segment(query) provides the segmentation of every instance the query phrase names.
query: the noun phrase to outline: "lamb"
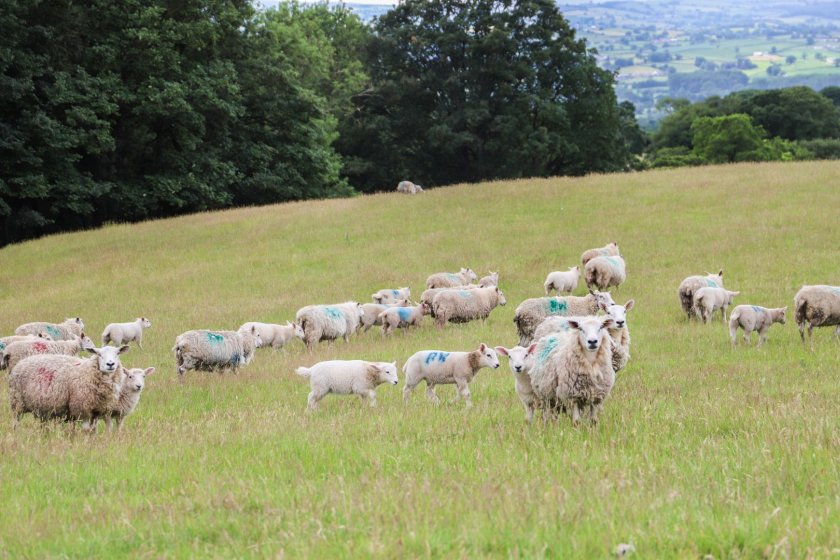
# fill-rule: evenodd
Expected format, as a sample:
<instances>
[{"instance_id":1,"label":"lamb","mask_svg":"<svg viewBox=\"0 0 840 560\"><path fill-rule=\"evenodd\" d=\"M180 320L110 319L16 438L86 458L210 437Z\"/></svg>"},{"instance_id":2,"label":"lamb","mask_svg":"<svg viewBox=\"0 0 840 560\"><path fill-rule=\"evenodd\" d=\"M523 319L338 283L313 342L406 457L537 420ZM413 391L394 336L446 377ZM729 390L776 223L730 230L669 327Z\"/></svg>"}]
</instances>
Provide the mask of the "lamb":
<instances>
[{"instance_id":1,"label":"lamb","mask_svg":"<svg viewBox=\"0 0 840 560\"><path fill-rule=\"evenodd\" d=\"M584 269L584 276L587 287L591 289L595 287L602 291L607 289L612 286L619 287L626 279L626 265L624 259L619 256L598 256L588 261Z\"/></svg>"},{"instance_id":2,"label":"lamb","mask_svg":"<svg viewBox=\"0 0 840 560\"><path fill-rule=\"evenodd\" d=\"M528 423L532 423L536 404L536 397L533 391L529 374L529 371L533 365L533 357L537 344L535 343L526 348L520 346L516 346L510 349L500 346L495 347L496 353L509 357L509 365L514 376L515 380L515 390L525 410L525 418Z\"/></svg>"},{"instance_id":3,"label":"lamb","mask_svg":"<svg viewBox=\"0 0 840 560\"><path fill-rule=\"evenodd\" d=\"M106 419L109 430L113 431L113 422L116 418L117 430L121 431L124 419L133 412L139 403L140 397L145 384L145 378L154 373L155 369L153 366L145 369L139 368L125 369L125 377L118 398L114 406L106 417Z\"/></svg>"},{"instance_id":4,"label":"lamb","mask_svg":"<svg viewBox=\"0 0 840 560\"><path fill-rule=\"evenodd\" d=\"M309 379L311 390L307 398L308 410L313 411L317 409L318 402L330 393L345 395L355 394L360 396L363 400L367 397L370 407L376 406L376 387L383 383L398 384L398 380L396 362L371 362L359 360L333 360L316 363L312 368L301 367L297 368L296 373L301 376Z\"/></svg>"},{"instance_id":5,"label":"lamb","mask_svg":"<svg viewBox=\"0 0 840 560\"><path fill-rule=\"evenodd\" d=\"M716 274L706 273L706 276L695 275L685 278L681 283L678 290L681 306L690 321L693 314L693 300L694 292L703 287L714 287L723 288L723 268Z\"/></svg>"},{"instance_id":6,"label":"lamb","mask_svg":"<svg viewBox=\"0 0 840 560\"><path fill-rule=\"evenodd\" d=\"M262 344L259 332L255 326L244 332L224 331L193 330L183 333L176 338L175 344L172 350L175 354L179 379L187 371L192 369L208 371L219 369L223 370L229 368L236 374L238 367L249 364L253 358L256 348Z\"/></svg>"},{"instance_id":7,"label":"lamb","mask_svg":"<svg viewBox=\"0 0 840 560\"><path fill-rule=\"evenodd\" d=\"M552 290L556 290L558 295L565 292L572 293L577 287L580 276L580 266L570 267L568 271L555 271L549 273L544 283L544 287L546 296L550 295Z\"/></svg>"},{"instance_id":8,"label":"lamb","mask_svg":"<svg viewBox=\"0 0 840 560\"><path fill-rule=\"evenodd\" d=\"M377 304L394 304L401 300L410 299L411 295L410 287L402 287L397 289L386 289L380 290L372 295L373 302Z\"/></svg>"},{"instance_id":9,"label":"lamb","mask_svg":"<svg viewBox=\"0 0 840 560\"><path fill-rule=\"evenodd\" d=\"M413 326L420 326L424 315L430 314L430 307L426 304L422 303L412 307L392 307L385 310L379 315L378 319L382 325L382 334L387 335L397 328L409 328Z\"/></svg>"},{"instance_id":10,"label":"lamb","mask_svg":"<svg viewBox=\"0 0 840 560\"><path fill-rule=\"evenodd\" d=\"M18 362L30 356L44 354L53 354L75 356L82 350L89 350L94 347L91 339L82 333L80 337L76 337L72 340L47 341L37 338L27 341L14 342L4 349L0 363L0 369L12 370Z\"/></svg>"},{"instance_id":11,"label":"lamb","mask_svg":"<svg viewBox=\"0 0 840 560\"><path fill-rule=\"evenodd\" d=\"M444 272L432 274L427 278L426 285L427 289L440 288L456 287L468 284L476 280L478 276L469 268L461 268L459 272L454 274Z\"/></svg>"},{"instance_id":12,"label":"lamb","mask_svg":"<svg viewBox=\"0 0 840 560\"><path fill-rule=\"evenodd\" d=\"M130 346L125 345L118 348L109 346L89 350L96 355L88 359L62 355L44 355L30 356L16 365L9 375L9 392L14 428L24 413L29 413L43 421L54 418L70 421L82 420L85 431L95 431L98 420L109 415L117 403L125 376L125 371L120 361L120 355L128 351Z\"/></svg>"},{"instance_id":13,"label":"lamb","mask_svg":"<svg viewBox=\"0 0 840 560\"><path fill-rule=\"evenodd\" d=\"M493 286L498 286L499 277L497 272L492 272L491 270L490 274L481 278L478 283L478 287L483 288Z\"/></svg>"},{"instance_id":14,"label":"lamb","mask_svg":"<svg viewBox=\"0 0 840 560\"><path fill-rule=\"evenodd\" d=\"M256 322L245 322L238 330L238 332L247 332L254 328L259 332L261 341L260 346L270 346L275 350L281 349L292 340L296 338L303 340L304 336L304 332L302 328L298 323L294 323L287 321L285 325Z\"/></svg>"},{"instance_id":15,"label":"lamb","mask_svg":"<svg viewBox=\"0 0 840 560\"><path fill-rule=\"evenodd\" d=\"M402 367L407 381L403 391L404 402L407 403L412 392L421 381L425 380L427 397L437 405L440 401L434 390L436 384L455 384L460 395L468 408L472 406L471 395L468 385L482 367L498 368L500 364L495 350L482 343L477 350L470 352L450 352L431 350L420 351L412 355Z\"/></svg>"},{"instance_id":16,"label":"lamb","mask_svg":"<svg viewBox=\"0 0 840 560\"><path fill-rule=\"evenodd\" d=\"M603 247L594 249L590 249L581 254L581 258L582 266L585 267L589 260L599 256L620 256L619 248L617 242L611 242Z\"/></svg>"},{"instance_id":17,"label":"lamb","mask_svg":"<svg viewBox=\"0 0 840 560\"><path fill-rule=\"evenodd\" d=\"M116 345L120 345L135 341L142 350L142 340L143 330L151 327L152 325L150 320L144 317L141 317L132 322L124 323L112 323L107 325L102 334L102 342L103 346L111 342Z\"/></svg>"},{"instance_id":18,"label":"lamb","mask_svg":"<svg viewBox=\"0 0 840 560\"><path fill-rule=\"evenodd\" d=\"M528 346L532 340L534 332L541 322L550 316L558 315L565 316L584 316L593 315L598 311L600 303L613 304L613 298L609 292L590 291L588 295L582 297L574 296L530 298L524 301L516 308L514 320L520 339L519 346Z\"/></svg>"},{"instance_id":19,"label":"lamb","mask_svg":"<svg viewBox=\"0 0 840 560\"><path fill-rule=\"evenodd\" d=\"M363 313L361 320L361 324L364 328L364 332L367 332L372 326L382 326L382 321L379 314L392 307L407 307L411 306L411 301L408 299L402 299L393 304L377 304L373 303L361 305Z\"/></svg>"},{"instance_id":20,"label":"lamb","mask_svg":"<svg viewBox=\"0 0 840 560\"><path fill-rule=\"evenodd\" d=\"M56 324L41 322L28 323L20 326L15 330L15 335L37 335L41 332L44 331L51 336L53 340L70 340L74 336L80 336L84 328L84 323L79 317L74 318L67 318L62 324Z\"/></svg>"},{"instance_id":21,"label":"lamb","mask_svg":"<svg viewBox=\"0 0 840 560\"><path fill-rule=\"evenodd\" d=\"M311 352L320 340L334 340L341 337L347 342L350 336L361 326L364 313L362 306L356 302L351 301L342 304L326 305L312 305L301 308L296 315L296 320L304 330L304 341L307 347Z\"/></svg>"},{"instance_id":22,"label":"lamb","mask_svg":"<svg viewBox=\"0 0 840 560\"><path fill-rule=\"evenodd\" d=\"M486 319L494 308L499 305L506 305L505 295L495 285L485 288L479 288L472 290L450 290L439 293L434 298L432 305L437 328L442 329L448 321L455 322L466 322L477 319Z\"/></svg>"},{"instance_id":23,"label":"lamb","mask_svg":"<svg viewBox=\"0 0 840 560\"><path fill-rule=\"evenodd\" d=\"M397 186L396 191L405 194L417 194L424 191L420 184L415 184L410 181L401 181Z\"/></svg>"},{"instance_id":24,"label":"lamb","mask_svg":"<svg viewBox=\"0 0 840 560\"><path fill-rule=\"evenodd\" d=\"M794 299L795 320L798 326L802 341L805 341L804 331L807 324L809 338L813 348L813 340L812 331L814 327L837 326L835 330L835 337L840 336L840 287L824 285L805 285L797 293Z\"/></svg>"},{"instance_id":25,"label":"lamb","mask_svg":"<svg viewBox=\"0 0 840 560\"><path fill-rule=\"evenodd\" d=\"M770 327L775 323L785 324L787 307L771 309L753 305L737 305L730 314L729 327L730 336L733 347L736 346L736 335L739 327L743 328L744 332L743 335L744 343L749 344L751 331L757 331L759 335L758 347L766 341L766 334Z\"/></svg>"},{"instance_id":26,"label":"lamb","mask_svg":"<svg viewBox=\"0 0 840 560\"><path fill-rule=\"evenodd\" d=\"M634 300L630 299L623 306L618 304L606 305L601 307L613 321L613 325L608 330L610 335L612 346L612 365L616 374L625 367L630 358L629 348L631 340L627 323L626 314L634 308Z\"/></svg>"},{"instance_id":27,"label":"lamb","mask_svg":"<svg viewBox=\"0 0 840 560\"><path fill-rule=\"evenodd\" d=\"M40 339L48 341L52 341L53 339L46 331L42 331L35 335L14 335L0 338L0 342L7 346L13 342L28 341L34 341Z\"/></svg>"},{"instance_id":28,"label":"lamb","mask_svg":"<svg viewBox=\"0 0 840 560\"><path fill-rule=\"evenodd\" d=\"M702 319L704 323L708 323L710 320L714 311L720 309L723 317L723 321L726 322L726 310L732 303L733 298L741 293L726 290L722 288L712 287L704 287L695 291L693 295L693 306L698 317Z\"/></svg>"}]
</instances>

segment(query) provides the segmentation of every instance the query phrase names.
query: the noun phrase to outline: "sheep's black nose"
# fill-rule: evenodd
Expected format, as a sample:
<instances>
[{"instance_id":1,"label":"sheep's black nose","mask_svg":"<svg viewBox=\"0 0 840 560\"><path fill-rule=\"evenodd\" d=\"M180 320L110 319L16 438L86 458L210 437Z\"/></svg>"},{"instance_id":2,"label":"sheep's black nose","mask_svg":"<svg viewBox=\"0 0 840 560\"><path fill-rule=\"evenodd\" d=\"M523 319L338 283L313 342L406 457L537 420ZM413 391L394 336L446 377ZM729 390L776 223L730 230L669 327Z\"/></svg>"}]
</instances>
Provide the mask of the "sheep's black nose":
<instances>
[{"instance_id":1,"label":"sheep's black nose","mask_svg":"<svg viewBox=\"0 0 840 560\"><path fill-rule=\"evenodd\" d=\"M617 321L616 324L619 327L623 327L624 323L624 321Z\"/></svg>"},{"instance_id":2,"label":"sheep's black nose","mask_svg":"<svg viewBox=\"0 0 840 560\"><path fill-rule=\"evenodd\" d=\"M115 364L113 363L115 362L110 362L106 363L107 367L112 368L113 368Z\"/></svg>"},{"instance_id":3,"label":"sheep's black nose","mask_svg":"<svg viewBox=\"0 0 840 560\"><path fill-rule=\"evenodd\" d=\"M598 341L596 340L588 340L587 342L590 348L596 348L598 343Z\"/></svg>"},{"instance_id":4,"label":"sheep's black nose","mask_svg":"<svg viewBox=\"0 0 840 560\"><path fill-rule=\"evenodd\" d=\"M520 366L515 366L515 371L517 372L521 372L522 367Z\"/></svg>"}]
</instances>

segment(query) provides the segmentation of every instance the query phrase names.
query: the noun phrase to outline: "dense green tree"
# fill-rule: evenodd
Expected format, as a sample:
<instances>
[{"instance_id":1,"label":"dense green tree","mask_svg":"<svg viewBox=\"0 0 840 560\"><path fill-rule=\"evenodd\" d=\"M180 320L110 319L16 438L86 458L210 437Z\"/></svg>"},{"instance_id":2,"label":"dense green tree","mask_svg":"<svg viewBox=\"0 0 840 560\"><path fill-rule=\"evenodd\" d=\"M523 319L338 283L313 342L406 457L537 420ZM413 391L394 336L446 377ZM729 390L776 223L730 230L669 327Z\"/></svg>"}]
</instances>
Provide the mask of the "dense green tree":
<instances>
[{"instance_id":1,"label":"dense green tree","mask_svg":"<svg viewBox=\"0 0 840 560\"><path fill-rule=\"evenodd\" d=\"M823 88L821 91L820 89L820 94L829 99L836 107L840 108L840 87L836 86L831 86Z\"/></svg>"},{"instance_id":2,"label":"dense green tree","mask_svg":"<svg viewBox=\"0 0 840 560\"><path fill-rule=\"evenodd\" d=\"M762 149L764 133L762 129L753 125L749 116L744 114L732 114L718 117L700 117L694 120L691 126L693 153L711 163L729 163L743 161L765 159Z\"/></svg>"},{"instance_id":3,"label":"dense green tree","mask_svg":"<svg viewBox=\"0 0 840 560\"><path fill-rule=\"evenodd\" d=\"M731 96L739 101L733 111L750 115L755 123L764 128L770 137L780 137L787 140L800 140L840 136L840 110L832 104L830 100L808 87L798 86L772 90L739 92Z\"/></svg>"}]
</instances>

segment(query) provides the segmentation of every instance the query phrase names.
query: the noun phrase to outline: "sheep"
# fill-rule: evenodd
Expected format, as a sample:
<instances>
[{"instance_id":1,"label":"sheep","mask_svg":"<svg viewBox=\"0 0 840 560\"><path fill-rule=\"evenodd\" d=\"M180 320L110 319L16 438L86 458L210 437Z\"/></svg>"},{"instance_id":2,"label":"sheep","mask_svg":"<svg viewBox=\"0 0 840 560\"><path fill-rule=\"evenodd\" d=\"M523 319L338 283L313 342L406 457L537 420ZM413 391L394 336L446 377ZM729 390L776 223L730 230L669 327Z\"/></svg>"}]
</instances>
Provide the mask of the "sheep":
<instances>
[{"instance_id":1,"label":"sheep","mask_svg":"<svg viewBox=\"0 0 840 560\"><path fill-rule=\"evenodd\" d=\"M824 285L805 285L797 293L794 299L794 306L795 318L803 343L805 339L804 331L807 324L809 338L813 348L813 338L812 333L813 327L836 326L835 337L840 336L840 287Z\"/></svg>"},{"instance_id":2,"label":"sheep","mask_svg":"<svg viewBox=\"0 0 840 560\"><path fill-rule=\"evenodd\" d=\"M185 332L178 336L172 349L176 358L177 370L180 380L186 371L193 369L197 370L212 371L216 369L223 370L229 368L236 374L238 367L249 364L253 358L256 348L262 344L259 332L255 326L248 331L241 332L227 331L193 330Z\"/></svg>"},{"instance_id":3,"label":"sheep","mask_svg":"<svg viewBox=\"0 0 840 560\"><path fill-rule=\"evenodd\" d=\"M302 328L298 323L294 323L287 321L286 325L256 322L245 322L238 330L238 332L248 332L253 327L259 332L261 341L260 346L270 346L275 350L281 349L292 340L296 338L303 340L304 336L304 332Z\"/></svg>"},{"instance_id":4,"label":"sheep","mask_svg":"<svg viewBox=\"0 0 840 560\"><path fill-rule=\"evenodd\" d=\"M550 295L552 290L556 290L557 294L559 295L565 292L571 293L577 288L580 276L580 266L570 267L568 271L555 271L549 273L544 283L544 287L546 296Z\"/></svg>"},{"instance_id":5,"label":"sheep","mask_svg":"<svg viewBox=\"0 0 840 560\"><path fill-rule=\"evenodd\" d=\"M582 253L581 258L581 264L585 267L590 260L599 256L620 256L619 248L617 242L612 242L600 248L590 249Z\"/></svg>"},{"instance_id":6,"label":"sheep","mask_svg":"<svg viewBox=\"0 0 840 560\"><path fill-rule=\"evenodd\" d=\"M704 287L695 291L693 295L693 306L698 318L702 319L704 323L708 323L710 320L714 311L720 309L723 317L723 321L726 322L726 310L732 303L733 298L741 293L736 291L729 291L722 288L714 287Z\"/></svg>"},{"instance_id":7,"label":"sheep","mask_svg":"<svg viewBox=\"0 0 840 560\"><path fill-rule=\"evenodd\" d=\"M612 286L619 287L626 279L626 265L624 259L619 256L600 256L589 260L585 266L584 271L584 277L587 287L591 289L595 287L602 291L607 289Z\"/></svg>"},{"instance_id":8,"label":"sheep","mask_svg":"<svg viewBox=\"0 0 840 560\"><path fill-rule=\"evenodd\" d=\"M103 346L112 342L116 345L121 345L132 341L136 341L140 349L142 349L142 342L143 330L151 327L152 325L150 320L144 317L141 317L132 322L124 323L112 323L106 326L102 334L102 342Z\"/></svg>"},{"instance_id":9,"label":"sheep","mask_svg":"<svg viewBox=\"0 0 840 560\"><path fill-rule=\"evenodd\" d=\"M598 311L600 303L611 304L615 302L609 292L590 291L588 295L581 297L575 296L531 298L524 301L516 308L514 320L520 340L519 346L528 346L532 340L534 331L544 319L550 316L558 315L565 316L582 316L593 315Z\"/></svg>"},{"instance_id":10,"label":"sheep","mask_svg":"<svg viewBox=\"0 0 840 560\"><path fill-rule=\"evenodd\" d=\"M756 331L759 333L759 339L758 346L761 346L766 340L766 334L770 327L775 323L786 324L786 313L787 307L779 308L768 308L752 305L737 305L730 314L729 325L730 338L733 346L736 346L736 335L739 327L743 328L744 332L743 335L744 343L749 344L751 332Z\"/></svg>"},{"instance_id":11,"label":"sheep","mask_svg":"<svg viewBox=\"0 0 840 560\"><path fill-rule=\"evenodd\" d=\"M442 329L449 322L466 322L477 319L486 319L494 308L499 305L506 305L505 295L495 285L485 288L479 288L472 290L448 290L435 295L432 305L437 328Z\"/></svg>"},{"instance_id":12,"label":"sheep","mask_svg":"<svg viewBox=\"0 0 840 560\"><path fill-rule=\"evenodd\" d=\"M364 313L362 306L356 302L351 301L342 304L326 305L311 305L299 309L296 315L296 320L304 330L304 341L307 348L311 352L320 340L334 340L341 337L347 342L350 336L361 326Z\"/></svg>"},{"instance_id":13,"label":"sheep","mask_svg":"<svg viewBox=\"0 0 840 560\"><path fill-rule=\"evenodd\" d=\"M723 268L716 274L706 273L706 276L697 275L687 277L680 283L678 292L682 309L686 314L689 321L694 313L693 306L693 300L694 292L703 287L714 287L723 288Z\"/></svg>"},{"instance_id":14,"label":"sheep","mask_svg":"<svg viewBox=\"0 0 840 560\"><path fill-rule=\"evenodd\" d=\"M109 346L89 349L95 355L88 359L62 355L43 355L31 356L19 362L9 374L9 393L14 429L24 413L29 413L43 421L53 418L69 421L81 420L86 431L95 431L98 419L106 417L110 414L117 402L125 376L125 371L120 361L120 355L128 351L129 345L118 347Z\"/></svg>"},{"instance_id":15,"label":"sheep","mask_svg":"<svg viewBox=\"0 0 840 560\"><path fill-rule=\"evenodd\" d=\"M307 401L307 410L312 411L317 409L319 401L330 393L342 395L359 395L364 401L366 397L371 407L376 407L376 387L383 383L398 384L398 380L396 362L373 362L358 360L333 360L315 363L311 368L300 367L295 370L297 374L310 380L310 391Z\"/></svg>"},{"instance_id":16,"label":"sheep","mask_svg":"<svg viewBox=\"0 0 840 560\"><path fill-rule=\"evenodd\" d=\"M374 303L379 304L393 304L401 300L410 299L411 295L410 287L402 287L397 289L386 289L380 290L371 296Z\"/></svg>"},{"instance_id":17,"label":"sheep","mask_svg":"<svg viewBox=\"0 0 840 560\"><path fill-rule=\"evenodd\" d=\"M0 342L7 346L13 342L28 341L34 341L40 339L48 341L52 341L53 339L46 331L42 331L35 335L14 335L0 338Z\"/></svg>"},{"instance_id":18,"label":"sheep","mask_svg":"<svg viewBox=\"0 0 840 560\"><path fill-rule=\"evenodd\" d=\"M83 333L71 340L48 341L37 338L30 341L14 342L4 349L0 363L0 369L13 369L17 363L27 357L42 354L54 354L75 356L82 350L89 350L94 347L92 340Z\"/></svg>"},{"instance_id":19,"label":"sheep","mask_svg":"<svg viewBox=\"0 0 840 560\"><path fill-rule=\"evenodd\" d=\"M377 319L382 325L382 334L387 335L397 328L409 328L413 326L420 326L424 315L430 314L430 308L426 303L422 303L412 307L391 307L381 312Z\"/></svg>"},{"instance_id":20,"label":"sheep","mask_svg":"<svg viewBox=\"0 0 840 560\"><path fill-rule=\"evenodd\" d=\"M462 286L441 288L426 289L421 295L420 299L420 303L426 303L431 307L436 295L444 291L453 290L473 290L480 287L476 284L467 284ZM434 317L434 312L432 308L431 316Z\"/></svg>"},{"instance_id":21,"label":"sheep","mask_svg":"<svg viewBox=\"0 0 840 560\"><path fill-rule=\"evenodd\" d=\"M44 331L51 336L53 340L70 340L74 336L80 336L84 328L84 322L78 317L74 318L67 318L62 324L56 324L41 322L28 323L20 326L15 330L15 335L37 335L41 332Z\"/></svg>"},{"instance_id":22,"label":"sheep","mask_svg":"<svg viewBox=\"0 0 840 560\"><path fill-rule=\"evenodd\" d=\"M396 191L405 194L417 194L424 191L420 184L415 184L410 181L401 181L397 186Z\"/></svg>"},{"instance_id":23,"label":"sheep","mask_svg":"<svg viewBox=\"0 0 840 560\"><path fill-rule=\"evenodd\" d=\"M364 326L364 332L367 332L372 326L382 326L380 315L383 311L392 307L408 307L412 305L412 302L408 299L403 299L391 304L380 304L370 303L361 305L363 314L362 315L360 328Z\"/></svg>"},{"instance_id":24,"label":"sheep","mask_svg":"<svg viewBox=\"0 0 840 560\"><path fill-rule=\"evenodd\" d=\"M525 410L525 418L528 423L532 423L536 404L536 397L533 391L529 374L529 371L533 365L533 360L534 352L537 347L535 343L526 348L518 346L509 349L502 346L495 347L496 353L509 357L509 365L514 376L515 380L515 390Z\"/></svg>"},{"instance_id":25,"label":"sheep","mask_svg":"<svg viewBox=\"0 0 840 560\"><path fill-rule=\"evenodd\" d=\"M469 268L461 268L458 273L447 273L445 272L432 274L427 278L426 285L427 289L439 288L456 287L468 284L476 280L478 276Z\"/></svg>"},{"instance_id":26,"label":"sheep","mask_svg":"<svg viewBox=\"0 0 840 560\"><path fill-rule=\"evenodd\" d=\"M614 304L601 306L601 309L607 313L607 316L613 320L613 325L608 330L610 335L612 346L612 365L616 374L625 367L630 358L629 348L631 341L626 316L627 313L634 308L635 303L632 299L627 301L624 305Z\"/></svg>"},{"instance_id":27,"label":"sheep","mask_svg":"<svg viewBox=\"0 0 840 560\"><path fill-rule=\"evenodd\" d=\"M125 369L125 377L118 398L114 406L106 417L107 424L110 431L113 431L113 422L116 418L117 431L121 431L124 419L133 412L139 403L140 397L145 384L145 378L154 373L155 369L153 366L145 369L139 368Z\"/></svg>"},{"instance_id":28,"label":"sheep","mask_svg":"<svg viewBox=\"0 0 840 560\"><path fill-rule=\"evenodd\" d=\"M581 320L569 320L571 330L567 333L545 337L536 344L534 363L529 372L533 390L543 414L544 423L558 409L570 414L573 424L577 425L582 415L587 413L592 423L596 424L603 403L610 393L615 381L615 373L612 362L612 347L608 330L614 325L611 317L588 317Z\"/></svg>"},{"instance_id":29,"label":"sheep","mask_svg":"<svg viewBox=\"0 0 840 560\"><path fill-rule=\"evenodd\" d=\"M496 369L500 366L496 351L482 342L477 350L470 352L451 352L432 350L420 351L412 355L402 367L407 381L403 391L404 402L408 403L409 398L415 387L422 381L426 381L426 394L437 406L440 402L434 390L436 384L456 384L459 395L464 399L466 407L472 407L471 395L468 385L482 367L488 367Z\"/></svg>"},{"instance_id":30,"label":"sheep","mask_svg":"<svg viewBox=\"0 0 840 560\"><path fill-rule=\"evenodd\" d=\"M491 270L490 274L481 278L478 283L478 287L483 288L493 286L498 286L499 278L498 272L492 272Z\"/></svg>"}]
</instances>

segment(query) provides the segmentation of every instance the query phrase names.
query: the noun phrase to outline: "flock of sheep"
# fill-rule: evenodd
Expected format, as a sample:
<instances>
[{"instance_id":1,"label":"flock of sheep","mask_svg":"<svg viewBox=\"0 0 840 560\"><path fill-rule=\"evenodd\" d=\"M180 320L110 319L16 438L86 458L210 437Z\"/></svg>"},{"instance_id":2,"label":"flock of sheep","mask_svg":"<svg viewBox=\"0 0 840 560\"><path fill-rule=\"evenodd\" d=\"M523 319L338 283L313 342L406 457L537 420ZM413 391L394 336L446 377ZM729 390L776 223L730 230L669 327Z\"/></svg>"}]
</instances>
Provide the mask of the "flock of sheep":
<instances>
[{"instance_id":1,"label":"flock of sheep","mask_svg":"<svg viewBox=\"0 0 840 560\"><path fill-rule=\"evenodd\" d=\"M420 383L425 382L427 398L438 404L435 386L453 383L467 407L472 405L469 384L482 368L500 368L499 355L507 357L528 423L539 409L545 422L561 413L570 416L574 424L586 417L594 424L621 371L630 359L630 334L626 314L634 308L634 299L619 306L606 289L619 286L627 279L626 266L616 243L583 252L580 265L548 274L544 284L545 296L527 299L515 309L514 321L520 343L512 348L482 344L472 351L419 350L403 363L405 402ZM60 324L28 323L17 328L14 335L0 339L1 369L9 369L10 400L15 426L23 414L30 413L42 420L82 421L85 429L94 432L99 420L119 425L137 407L146 377L154 372L154 368L125 369L119 358L134 341L142 348L142 336L152 322L142 317L133 322L109 324L102 333L102 346L97 348L85 334L82 319L73 317ZM191 330L177 336L173 349L180 378L187 370L234 370L251 362L259 347L281 348L298 337L312 353L321 340L347 339L358 331L381 325L383 335L419 325L427 314L434 318L437 327L487 318L497 306L507 304L496 271L479 280L470 268L462 268L458 273L437 273L429 276L418 304L412 304L409 287L381 290L372 295L372 303L353 302L304 306L286 325L248 322L235 331ZM308 409L314 409L327 394L356 394L374 406L378 384L399 384L397 362L331 360L296 369L299 375L309 380ZM689 319L696 315L707 323L718 309L726 322L726 311L738 293L723 289L723 271L714 274L687 277L678 287L680 302ZM794 296L795 316L803 342L806 326L813 346L812 328L837 325L835 335L840 335L840 286L805 286ZM729 316L729 331L734 346L738 327L743 329L745 342L753 330L758 332L761 345L771 324L785 322L786 308L770 309L753 305L738 305ZM585 296L562 295L576 291L582 271L589 292ZM76 356L83 350L94 354L86 360Z\"/></svg>"}]
</instances>

